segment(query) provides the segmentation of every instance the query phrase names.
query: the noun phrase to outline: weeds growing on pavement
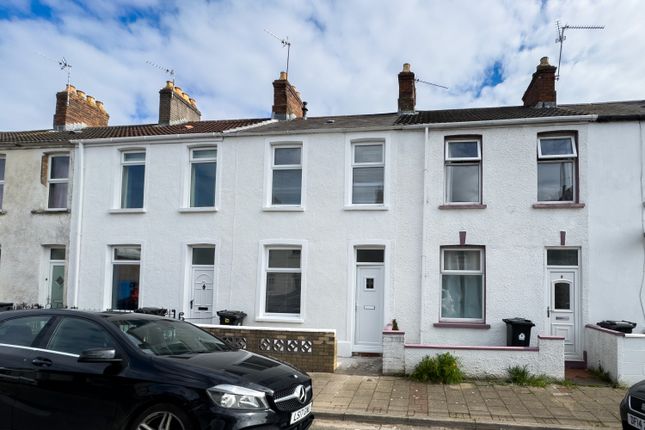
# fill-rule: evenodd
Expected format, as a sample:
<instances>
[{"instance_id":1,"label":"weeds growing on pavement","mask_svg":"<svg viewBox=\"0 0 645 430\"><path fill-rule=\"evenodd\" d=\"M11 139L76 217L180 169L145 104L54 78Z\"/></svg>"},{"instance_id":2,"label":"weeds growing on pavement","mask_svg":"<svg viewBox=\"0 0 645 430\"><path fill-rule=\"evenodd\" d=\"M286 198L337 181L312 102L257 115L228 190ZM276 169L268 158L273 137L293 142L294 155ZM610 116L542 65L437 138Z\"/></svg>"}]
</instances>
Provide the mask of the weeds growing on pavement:
<instances>
[{"instance_id":1,"label":"weeds growing on pavement","mask_svg":"<svg viewBox=\"0 0 645 430\"><path fill-rule=\"evenodd\" d=\"M526 365L522 366L517 365L507 368L508 378L508 382L518 385L524 386L541 387L545 387L552 381L545 375L534 375L529 372Z\"/></svg>"},{"instance_id":2,"label":"weeds growing on pavement","mask_svg":"<svg viewBox=\"0 0 645 430\"><path fill-rule=\"evenodd\" d=\"M421 382L428 382L448 384L455 384L459 383L464 379L463 374L460 368L458 359L450 353L445 353L434 356L425 356L419 363L411 375L411 379Z\"/></svg>"}]
</instances>

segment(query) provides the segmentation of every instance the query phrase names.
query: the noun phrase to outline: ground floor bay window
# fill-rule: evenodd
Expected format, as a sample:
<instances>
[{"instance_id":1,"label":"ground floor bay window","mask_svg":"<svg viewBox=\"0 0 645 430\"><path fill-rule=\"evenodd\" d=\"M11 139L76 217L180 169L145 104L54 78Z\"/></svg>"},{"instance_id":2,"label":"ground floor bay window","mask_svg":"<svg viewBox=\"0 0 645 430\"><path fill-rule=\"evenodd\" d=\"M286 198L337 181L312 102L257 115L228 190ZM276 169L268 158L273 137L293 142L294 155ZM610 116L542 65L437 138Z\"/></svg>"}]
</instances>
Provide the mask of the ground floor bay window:
<instances>
[{"instance_id":1,"label":"ground floor bay window","mask_svg":"<svg viewBox=\"0 0 645 430\"><path fill-rule=\"evenodd\" d=\"M141 248L138 246L114 246L112 250L112 308L122 310L136 310L139 306L139 288Z\"/></svg>"},{"instance_id":2,"label":"ground floor bay window","mask_svg":"<svg viewBox=\"0 0 645 430\"><path fill-rule=\"evenodd\" d=\"M441 321L450 322L484 322L484 250L480 248L445 248L441 250L441 267L442 283L441 306Z\"/></svg>"}]
</instances>

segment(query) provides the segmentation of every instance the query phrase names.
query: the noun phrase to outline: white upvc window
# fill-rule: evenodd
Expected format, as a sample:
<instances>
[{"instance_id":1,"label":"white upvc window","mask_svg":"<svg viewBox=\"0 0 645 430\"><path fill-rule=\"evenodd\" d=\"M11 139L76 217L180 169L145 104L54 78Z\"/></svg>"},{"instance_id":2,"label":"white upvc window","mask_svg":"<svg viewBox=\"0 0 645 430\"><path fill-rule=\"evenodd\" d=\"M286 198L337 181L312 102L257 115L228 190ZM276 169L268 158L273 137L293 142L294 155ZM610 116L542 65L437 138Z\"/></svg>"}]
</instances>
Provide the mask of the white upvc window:
<instances>
[{"instance_id":1,"label":"white upvc window","mask_svg":"<svg viewBox=\"0 0 645 430\"><path fill-rule=\"evenodd\" d=\"M292 206L297 207L302 205L303 164L302 153L302 144L295 145L291 144L273 144L271 147L271 172L270 179L271 183L270 188L271 191L270 200L270 206Z\"/></svg>"},{"instance_id":2,"label":"white upvc window","mask_svg":"<svg viewBox=\"0 0 645 430\"><path fill-rule=\"evenodd\" d=\"M0 153L0 210L1 212L3 206L4 184L6 159L4 155Z\"/></svg>"},{"instance_id":3,"label":"white upvc window","mask_svg":"<svg viewBox=\"0 0 645 430\"><path fill-rule=\"evenodd\" d=\"M445 202L449 204L477 204L481 203L481 140L477 139L447 139L445 143Z\"/></svg>"},{"instance_id":4,"label":"white upvc window","mask_svg":"<svg viewBox=\"0 0 645 430\"><path fill-rule=\"evenodd\" d=\"M571 136L565 135L561 136L538 137L537 148L538 162L537 160L538 192L537 200L541 202L557 201L564 202L574 202L578 200L576 179L577 175L578 156L575 139Z\"/></svg>"},{"instance_id":5,"label":"white upvc window","mask_svg":"<svg viewBox=\"0 0 645 430\"><path fill-rule=\"evenodd\" d=\"M303 243L290 242L277 244L272 243L262 244L261 269L261 281L259 299L259 311L258 319L291 322L302 322L304 314L305 274L306 249Z\"/></svg>"},{"instance_id":6,"label":"white upvc window","mask_svg":"<svg viewBox=\"0 0 645 430\"><path fill-rule=\"evenodd\" d=\"M442 284L440 320L448 322L484 322L485 287L484 252L484 248L456 247L454 248L442 248L441 253L441 266Z\"/></svg>"},{"instance_id":7,"label":"white upvc window","mask_svg":"<svg viewBox=\"0 0 645 430\"><path fill-rule=\"evenodd\" d=\"M197 147L190 149L190 187L189 206L192 208L214 208L216 201L216 184L217 162L217 147Z\"/></svg>"},{"instance_id":8,"label":"white upvc window","mask_svg":"<svg viewBox=\"0 0 645 430\"><path fill-rule=\"evenodd\" d=\"M123 209L142 209L144 205L145 169L146 150L129 150L121 152L121 190L120 207Z\"/></svg>"},{"instance_id":9,"label":"white upvc window","mask_svg":"<svg viewBox=\"0 0 645 430\"><path fill-rule=\"evenodd\" d=\"M139 306L140 275L141 253L141 247L136 245L111 246L112 283L111 306L112 309L126 310L136 310Z\"/></svg>"},{"instance_id":10,"label":"white upvc window","mask_svg":"<svg viewBox=\"0 0 645 430\"><path fill-rule=\"evenodd\" d=\"M384 205L385 181L385 144L381 141L370 142L364 141L351 143L351 198L350 200L352 205Z\"/></svg>"},{"instance_id":11,"label":"white upvc window","mask_svg":"<svg viewBox=\"0 0 645 430\"><path fill-rule=\"evenodd\" d=\"M48 209L67 209L68 203L69 168L70 158L69 154L54 154L49 156L48 169Z\"/></svg>"}]
</instances>

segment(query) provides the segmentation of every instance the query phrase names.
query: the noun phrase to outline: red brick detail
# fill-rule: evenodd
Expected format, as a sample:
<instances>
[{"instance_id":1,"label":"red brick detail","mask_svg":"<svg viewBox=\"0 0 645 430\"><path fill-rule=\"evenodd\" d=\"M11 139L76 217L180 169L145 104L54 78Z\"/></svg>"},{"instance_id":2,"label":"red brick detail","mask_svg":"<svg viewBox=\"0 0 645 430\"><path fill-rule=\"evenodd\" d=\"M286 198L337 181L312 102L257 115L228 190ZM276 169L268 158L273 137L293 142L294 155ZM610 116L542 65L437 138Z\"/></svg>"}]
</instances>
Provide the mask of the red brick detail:
<instances>
[{"instance_id":1,"label":"red brick detail","mask_svg":"<svg viewBox=\"0 0 645 430\"><path fill-rule=\"evenodd\" d=\"M286 77L286 74L281 74L280 79L273 81L274 93L274 99L272 109L272 117L276 119L287 119L302 118L304 114L303 109L303 103L298 92L294 86L290 84Z\"/></svg>"},{"instance_id":2,"label":"red brick detail","mask_svg":"<svg viewBox=\"0 0 645 430\"><path fill-rule=\"evenodd\" d=\"M194 105L187 101L171 87L165 87L159 91L160 96L159 103L159 124L166 125L172 125L190 122L196 122L201 120L201 112Z\"/></svg>"},{"instance_id":3,"label":"red brick detail","mask_svg":"<svg viewBox=\"0 0 645 430\"><path fill-rule=\"evenodd\" d=\"M108 125L109 117L108 113L99 107L101 103L94 102L93 97L85 97L83 92L77 92L71 85L69 88L56 94L56 109L53 122L54 128L58 130L65 129L73 126L88 127L105 127Z\"/></svg>"},{"instance_id":4,"label":"red brick detail","mask_svg":"<svg viewBox=\"0 0 645 430\"><path fill-rule=\"evenodd\" d=\"M548 58L544 57L541 61L532 77L532 79L522 98L525 107L554 107L556 103L555 74L557 67L549 65Z\"/></svg>"},{"instance_id":5,"label":"red brick detail","mask_svg":"<svg viewBox=\"0 0 645 430\"><path fill-rule=\"evenodd\" d=\"M404 113L406 112L411 113L415 111L416 101L415 74L409 70L410 65L406 63L403 70L398 75L399 90L398 105L398 113Z\"/></svg>"}]
</instances>

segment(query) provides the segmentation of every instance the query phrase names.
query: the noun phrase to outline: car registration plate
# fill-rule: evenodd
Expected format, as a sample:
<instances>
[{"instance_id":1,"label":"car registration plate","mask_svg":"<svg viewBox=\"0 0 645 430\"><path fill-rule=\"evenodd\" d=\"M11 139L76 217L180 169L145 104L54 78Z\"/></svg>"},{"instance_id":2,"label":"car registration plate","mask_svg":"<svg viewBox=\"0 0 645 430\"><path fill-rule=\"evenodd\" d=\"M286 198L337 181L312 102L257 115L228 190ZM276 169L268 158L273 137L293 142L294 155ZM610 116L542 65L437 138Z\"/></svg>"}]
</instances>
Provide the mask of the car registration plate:
<instances>
[{"instance_id":1,"label":"car registration plate","mask_svg":"<svg viewBox=\"0 0 645 430\"><path fill-rule=\"evenodd\" d=\"M641 430L645 430L645 420L635 416L628 413L627 416L627 420L629 424L630 425L636 428Z\"/></svg>"},{"instance_id":2,"label":"car registration plate","mask_svg":"<svg viewBox=\"0 0 645 430\"><path fill-rule=\"evenodd\" d=\"M311 408L312 404L310 403L304 407L296 411L295 411L291 414L290 425L295 423L301 420L305 417L311 413Z\"/></svg>"}]
</instances>

